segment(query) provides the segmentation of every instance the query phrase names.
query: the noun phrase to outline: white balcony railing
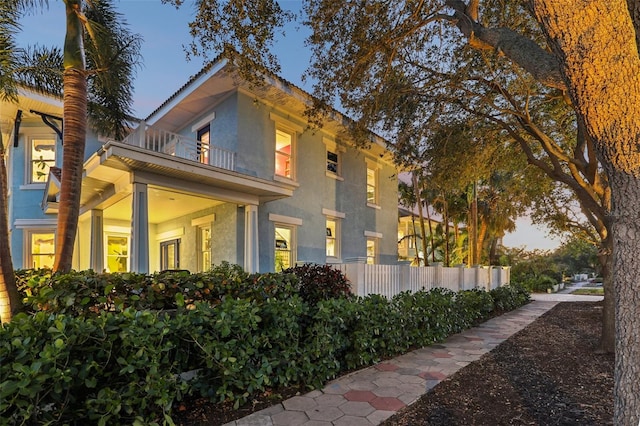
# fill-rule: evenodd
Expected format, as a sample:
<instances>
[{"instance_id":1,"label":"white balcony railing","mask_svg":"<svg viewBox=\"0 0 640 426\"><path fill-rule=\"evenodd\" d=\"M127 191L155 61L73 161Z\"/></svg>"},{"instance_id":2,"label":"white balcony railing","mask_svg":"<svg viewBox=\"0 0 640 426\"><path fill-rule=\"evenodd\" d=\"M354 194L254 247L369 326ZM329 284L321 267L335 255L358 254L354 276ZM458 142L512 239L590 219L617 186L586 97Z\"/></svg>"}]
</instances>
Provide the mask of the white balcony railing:
<instances>
[{"instance_id":1,"label":"white balcony railing","mask_svg":"<svg viewBox=\"0 0 640 426\"><path fill-rule=\"evenodd\" d=\"M182 135L159 129L148 126L143 121L137 129L123 140L123 143L138 147L152 151L166 154L193 161L228 170L235 170L235 159L236 153L231 151L195 140Z\"/></svg>"}]
</instances>

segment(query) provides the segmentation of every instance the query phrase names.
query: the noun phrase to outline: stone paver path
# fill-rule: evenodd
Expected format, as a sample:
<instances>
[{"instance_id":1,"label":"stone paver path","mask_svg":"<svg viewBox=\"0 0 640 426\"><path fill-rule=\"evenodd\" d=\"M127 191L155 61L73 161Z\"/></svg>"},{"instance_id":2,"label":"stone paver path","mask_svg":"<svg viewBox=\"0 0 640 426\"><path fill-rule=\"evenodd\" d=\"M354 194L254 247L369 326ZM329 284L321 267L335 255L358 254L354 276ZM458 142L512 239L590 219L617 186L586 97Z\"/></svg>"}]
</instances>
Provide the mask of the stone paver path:
<instances>
[{"instance_id":1,"label":"stone paver path","mask_svg":"<svg viewBox=\"0 0 640 426\"><path fill-rule=\"evenodd\" d=\"M553 300L534 300L532 303L448 338L444 342L410 352L395 358L341 377L328 383L324 388L291 398L279 404L230 423L224 426L366 426L377 425L404 407L411 404L443 380L491 350L553 307L559 301Z\"/></svg>"}]
</instances>

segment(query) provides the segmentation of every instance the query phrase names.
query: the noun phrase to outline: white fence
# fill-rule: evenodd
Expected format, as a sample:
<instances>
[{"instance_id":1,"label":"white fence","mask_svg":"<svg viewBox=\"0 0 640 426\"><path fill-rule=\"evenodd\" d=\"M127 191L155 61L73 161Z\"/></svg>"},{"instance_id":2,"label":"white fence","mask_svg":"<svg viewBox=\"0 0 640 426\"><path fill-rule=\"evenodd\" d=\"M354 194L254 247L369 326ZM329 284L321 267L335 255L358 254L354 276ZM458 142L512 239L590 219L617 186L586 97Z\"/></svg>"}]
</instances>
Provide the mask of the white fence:
<instances>
[{"instance_id":1,"label":"white fence","mask_svg":"<svg viewBox=\"0 0 640 426\"><path fill-rule=\"evenodd\" d=\"M335 264L331 266L342 271L351 283L353 293L359 296L365 296L369 294L379 294L389 298L401 292L408 291L415 292L423 289L427 291L437 287L442 287L455 291L479 288L490 290L508 284L510 280L510 271L509 267L489 266L476 266L468 268L463 265L456 267L444 267L438 263L427 267L415 267L407 265L372 265L361 263L353 263L351 264Z\"/></svg>"}]
</instances>

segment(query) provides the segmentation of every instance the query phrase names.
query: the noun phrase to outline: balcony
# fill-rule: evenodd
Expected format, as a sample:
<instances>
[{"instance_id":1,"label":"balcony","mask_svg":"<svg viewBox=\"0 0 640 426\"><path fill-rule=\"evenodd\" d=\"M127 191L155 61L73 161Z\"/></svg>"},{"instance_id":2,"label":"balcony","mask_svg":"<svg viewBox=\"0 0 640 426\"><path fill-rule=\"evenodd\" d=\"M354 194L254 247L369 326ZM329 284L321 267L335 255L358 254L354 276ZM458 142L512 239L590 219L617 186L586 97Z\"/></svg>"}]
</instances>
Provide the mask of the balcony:
<instances>
[{"instance_id":1,"label":"balcony","mask_svg":"<svg viewBox=\"0 0 640 426\"><path fill-rule=\"evenodd\" d=\"M231 151L195 140L188 137L148 126L143 121L137 129L123 140L123 143L155 152L162 153L173 156L227 170L235 171L236 153Z\"/></svg>"}]
</instances>

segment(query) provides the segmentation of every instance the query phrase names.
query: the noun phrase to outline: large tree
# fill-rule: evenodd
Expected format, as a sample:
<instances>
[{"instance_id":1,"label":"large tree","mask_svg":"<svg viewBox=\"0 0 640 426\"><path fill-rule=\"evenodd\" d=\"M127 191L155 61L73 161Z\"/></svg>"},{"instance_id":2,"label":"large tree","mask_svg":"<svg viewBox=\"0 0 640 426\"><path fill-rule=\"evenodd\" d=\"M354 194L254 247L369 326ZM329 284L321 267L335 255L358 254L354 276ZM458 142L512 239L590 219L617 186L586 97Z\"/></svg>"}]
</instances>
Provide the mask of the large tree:
<instances>
[{"instance_id":1,"label":"large tree","mask_svg":"<svg viewBox=\"0 0 640 426\"><path fill-rule=\"evenodd\" d=\"M320 0L306 2L306 11L313 30L314 63L309 74L318 81L315 92L321 108L332 104L336 96L362 129L371 126L396 137L398 143L415 138L421 130L449 115L467 113L502 126L527 155L530 162L574 192L586 217L600 237L603 272L612 271L611 279L606 279L606 319L612 318L615 292L616 322L616 423L636 425L640 406L640 373L637 362L640 357L638 289L633 277L637 272L633 254L638 243L635 214L638 210L637 162L638 124L638 53L636 43L640 19L637 2L631 15L624 1L489 2L482 17L479 1L359 2L341 4ZM603 347L607 348L613 342L612 324L605 321ZM527 17L527 12L534 10L536 21Z\"/></svg>"},{"instance_id":2,"label":"large tree","mask_svg":"<svg viewBox=\"0 0 640 426\"><path fill-rule=\"evenodd\" d=\"M26 13L32 13L46 5L46 1L26 0L10 0L1 4L7 13L7 19L0 20L0 35L2 43L0 57L3 66L0 76L0 98L17 101L17 87L22 85L47 94L63 95L63 160L57 233L55 272L68 272L71 268L79 214L85 142L88 121L96 132L118 138L125 135L132 102L133 75L139 60L140 36L130 33L122 16L115 12L110 0L89 0L85 6L81 0L64 0L66 16L66 33L63 50L38 48L28 49L15 46L14 37L19 30L19 17ZM9 256L6 262L3 258L0 288L1 306L10 306L1 319L6 322L19 304L11 296L15 291L15 280L9 275L13 273ZM3 196L2 205L6 205L6 170L0 183ZM2 241L6 243L4 228L0 227ZM1 213L6 224L6 208Z\"/></svg>"}]
</instances>

